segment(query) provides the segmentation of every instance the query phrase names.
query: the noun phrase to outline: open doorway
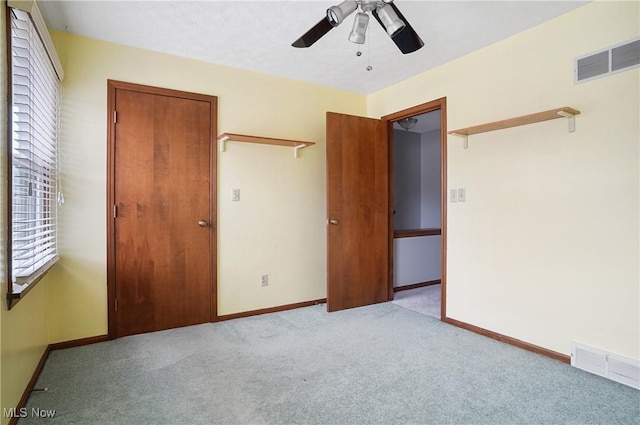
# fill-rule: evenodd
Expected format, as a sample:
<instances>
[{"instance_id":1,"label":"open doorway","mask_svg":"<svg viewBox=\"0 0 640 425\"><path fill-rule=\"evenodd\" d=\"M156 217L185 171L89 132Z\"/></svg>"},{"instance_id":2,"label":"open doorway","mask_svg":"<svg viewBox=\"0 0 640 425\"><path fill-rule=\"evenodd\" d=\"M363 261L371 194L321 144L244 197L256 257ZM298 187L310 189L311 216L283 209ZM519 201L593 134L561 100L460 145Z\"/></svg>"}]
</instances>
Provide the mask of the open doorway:
<instances>
[{"instance_id":1,"label":"open doorway","mask_svg":"<svg viewBox=\"0 0 640 425\"><path fill-rule=\"evenodd\" d=\"M441 319L446 316L446 285L445 281L446 249L446 136L445 98L385 117L389 123L389 136L390 150L393 160L389 162L392 182L390 186L391 195L393 236L390 244L391 256L391 293L394 303L412 310Z\"/></svg>"}]
</instances>

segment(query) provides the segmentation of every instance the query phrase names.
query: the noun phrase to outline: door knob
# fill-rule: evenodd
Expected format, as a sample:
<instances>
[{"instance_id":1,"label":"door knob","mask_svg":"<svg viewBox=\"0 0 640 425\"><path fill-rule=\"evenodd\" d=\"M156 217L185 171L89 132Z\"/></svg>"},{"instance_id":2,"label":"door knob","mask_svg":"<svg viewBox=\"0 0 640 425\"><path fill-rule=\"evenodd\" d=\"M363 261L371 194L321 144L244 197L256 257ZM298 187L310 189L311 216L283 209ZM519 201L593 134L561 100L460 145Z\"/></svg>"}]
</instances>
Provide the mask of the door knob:
<instances>
[{"instance_id":1,"label":"door knob","mask_svg":"<svg viewBox=\"0 0 640 425\"><path fill-rule=\"evenodd\" d=\"M329 219L329 224L333 225L337 225L339 223L337 219Z\"/></svg>"},{"instance_id":2,"label":"door knob","mask_svg":"<svg viewBox=\"0 0 640 425\"><path fill-rule=\"evenodd\" d=\"M199 226L202 227L206 227L208 226L208 222L204 220L199 220L198 223Z\"/></svg>"}]
</instances>

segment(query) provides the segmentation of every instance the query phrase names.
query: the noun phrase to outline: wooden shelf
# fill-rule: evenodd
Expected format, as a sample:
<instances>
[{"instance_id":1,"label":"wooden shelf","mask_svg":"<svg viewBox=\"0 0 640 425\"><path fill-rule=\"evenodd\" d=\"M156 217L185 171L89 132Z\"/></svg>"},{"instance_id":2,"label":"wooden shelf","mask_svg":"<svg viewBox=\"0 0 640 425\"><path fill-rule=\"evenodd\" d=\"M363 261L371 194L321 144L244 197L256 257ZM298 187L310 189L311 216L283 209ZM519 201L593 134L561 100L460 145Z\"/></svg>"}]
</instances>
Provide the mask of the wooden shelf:
<instances>
[{"instance_id":1,"label":"wooden shelf","mask_svg":"<svg viewBox=\"0 0 640 425\"><path fill-rule=\"evenodd\" d=\"M228 141L242 142L274 145L292 147L294 148L294 157L297 158L299 149L300 149L316 144L312 142L294 140L273 138L259 136L245 135L233 133L221 133L218 137L220 144L220 151L224 153L225 147L225 143Z\"/></svg>"},{"instance_id":2,"label":"wooden shelf","mask_svg":"<svg viewBox=\"0 0 640 425\"><path fill-rule=\"evenodd\" d=\"M441 228L421 228L419 229L410 229L394 230L394 238L400 238L415 237L428 236L441 235Z\"/></svg>"},{"instance_id":3,"label":"wooden shelf","mask_svg":"<svg viewBox=\"0 0 640 425\"><path fill-rule=\"evenodd\" d=\"M546 111L508 119L450 131L447 134L465 137L465 148L467 148L466 137L470 135L504 129L519 126L565 117L569 119L569 132L575 131L575 125L574 116L580 114L580 111L569 107L562 107Z\"/></svg>"}]
</instances>

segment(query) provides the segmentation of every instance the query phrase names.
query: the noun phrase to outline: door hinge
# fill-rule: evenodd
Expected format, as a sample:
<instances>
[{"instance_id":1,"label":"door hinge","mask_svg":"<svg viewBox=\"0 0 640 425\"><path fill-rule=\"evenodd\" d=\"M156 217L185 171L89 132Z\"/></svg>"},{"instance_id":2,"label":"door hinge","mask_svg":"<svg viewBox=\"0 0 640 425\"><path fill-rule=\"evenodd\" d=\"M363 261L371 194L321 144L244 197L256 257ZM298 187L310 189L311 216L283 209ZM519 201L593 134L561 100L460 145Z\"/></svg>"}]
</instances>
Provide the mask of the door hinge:
<instances>
[{"instance_id":1,"label":"door hinge","mask_svg":"<svg viewBox=\"0 0 640 425\"><path fill-rule=\"evenodd\" d=\"M116 124L117 122L117 111L114 110L113 113L113 123Z\"/></svg>"},{"instance_id":2,"label":"door hinge","mask_svg":"<svg viewBox=\"0 0 640 425\"><path fill-rule=\"evenodd\" d=\"M116 218L117 216L117 205L114 204L113 207L113 218Z\"/></svg>"},{"instance_id":3,"label":"door hinge","mask_svg":"<svg viewBox=\"0 0 640 425\"><path fill-rule=\"evenodd\" d=\"M116 298L115 301L115 311L118 311L118 302Z\"/></svg>"}]
</instances>

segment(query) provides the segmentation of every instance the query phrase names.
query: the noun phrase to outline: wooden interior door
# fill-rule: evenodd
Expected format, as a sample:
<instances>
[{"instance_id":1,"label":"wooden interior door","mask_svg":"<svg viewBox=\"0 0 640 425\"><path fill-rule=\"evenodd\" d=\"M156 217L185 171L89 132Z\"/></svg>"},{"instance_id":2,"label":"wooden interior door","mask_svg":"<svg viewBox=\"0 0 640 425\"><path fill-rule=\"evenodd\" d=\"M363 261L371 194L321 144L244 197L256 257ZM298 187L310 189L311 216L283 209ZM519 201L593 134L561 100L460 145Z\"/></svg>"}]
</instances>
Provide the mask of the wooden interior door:
<instances>
[{"instance_id":1,"label":"wooden interior door","mask_svg":"<svg viewBox=\"0 0 640 425\"><path fill-rule=\"evenodd\" d=\"M120 87L113 87L114 116L112 145L113 209L112 282L114 286L115 334L119 336L148 332L213 321L215 317L215 178L215 98L120 83Z\"/></svg>"},{"instance_id":2,"label":"wooden interior door","mask_svg":"<svg viewBox=\"0 0 640 425\"><path fill-rule=\"evenodd\" d=\"M327 132L327 205L328 220L327 243L328 256L327 309L333 311L387 301L389 284L389 240L390 236L389 207L389 162L386 126L379 120L328 112L326 120Z\"/></svg>"}]
</instances>

